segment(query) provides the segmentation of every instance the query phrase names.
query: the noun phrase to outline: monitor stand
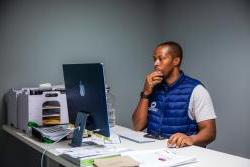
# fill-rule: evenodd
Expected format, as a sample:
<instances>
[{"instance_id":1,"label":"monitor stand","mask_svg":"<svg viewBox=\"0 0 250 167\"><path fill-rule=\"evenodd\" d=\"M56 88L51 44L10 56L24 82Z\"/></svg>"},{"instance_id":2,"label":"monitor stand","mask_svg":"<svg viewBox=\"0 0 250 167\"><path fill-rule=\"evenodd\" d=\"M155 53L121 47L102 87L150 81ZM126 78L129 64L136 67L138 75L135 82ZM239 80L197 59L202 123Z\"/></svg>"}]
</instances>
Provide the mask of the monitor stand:
<instances>
[{"instance_id":1,"label":"monitor stand","mask_svg":"<svg viewBox=\"0 0 250 167\"><path fill-rule=\"evenodd\" d=\"M96 143L91 141L87 141L83 142L82 139L83 141L83 133L85 129L86 124L88 116L89 116L89 114L84 112L78 112L77 115L76 119L75 124L76 129L74 130L72 139L70 144L69 145L73 147L88 146L101 146Z\"/></svg>"}]
</instances>

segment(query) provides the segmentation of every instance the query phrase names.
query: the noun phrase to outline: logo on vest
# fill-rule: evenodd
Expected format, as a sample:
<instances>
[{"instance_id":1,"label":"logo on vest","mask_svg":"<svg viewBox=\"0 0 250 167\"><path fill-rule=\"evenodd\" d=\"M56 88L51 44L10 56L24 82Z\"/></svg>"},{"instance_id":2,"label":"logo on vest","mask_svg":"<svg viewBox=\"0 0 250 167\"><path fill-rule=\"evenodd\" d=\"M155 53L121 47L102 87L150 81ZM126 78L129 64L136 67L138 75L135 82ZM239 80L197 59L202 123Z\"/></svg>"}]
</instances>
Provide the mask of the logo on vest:
<instances>
[{"instance_id":1,"label":"logo on vest","mask_svg":"<svg viewBox=\"0 0 250 167\"><path fill-rule=\"evenodd\" d=\"M154 101L153 101L150 106L148 110L154 112L158 112L159 109L156 108L157 103Z\"/></svg>"}]
</instances>

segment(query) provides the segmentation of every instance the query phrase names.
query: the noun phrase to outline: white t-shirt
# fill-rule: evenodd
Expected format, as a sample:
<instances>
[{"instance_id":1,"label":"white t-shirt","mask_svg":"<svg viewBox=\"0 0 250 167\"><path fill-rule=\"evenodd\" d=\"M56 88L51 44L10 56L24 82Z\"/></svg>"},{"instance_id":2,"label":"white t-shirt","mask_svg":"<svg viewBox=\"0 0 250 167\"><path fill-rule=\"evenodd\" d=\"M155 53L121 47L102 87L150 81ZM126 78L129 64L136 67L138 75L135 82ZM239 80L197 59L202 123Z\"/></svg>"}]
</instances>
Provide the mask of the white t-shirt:
<instances>
[{"instance_id":1,"label":"white t-shirt","mask_svg":"<svg viewBox=\"0 0 250 167\"><path fill-rule=\"evenodd\" d=\"M188 110L188 114L190 118L190 119L195 120L198 122L205 121L203 120L215 119L216 117L212 101L210 96L207 90L201 85L197 85L193 90L192 94L191 95Z\"/></svg>"}]
</instances>

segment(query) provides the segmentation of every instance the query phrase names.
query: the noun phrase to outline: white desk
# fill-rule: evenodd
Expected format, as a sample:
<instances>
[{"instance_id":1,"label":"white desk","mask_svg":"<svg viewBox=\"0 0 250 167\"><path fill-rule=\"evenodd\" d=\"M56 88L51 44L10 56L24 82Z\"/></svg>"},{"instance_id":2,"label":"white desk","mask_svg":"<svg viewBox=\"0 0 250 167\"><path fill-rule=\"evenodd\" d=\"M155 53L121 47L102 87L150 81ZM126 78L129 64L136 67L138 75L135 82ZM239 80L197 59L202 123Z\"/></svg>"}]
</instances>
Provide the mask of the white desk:
<instances>
[{"instance_id":1,"label":"white desk","mask_svg":"<svg viewBox=\"0 0 250 167\"><path fill-rule=\"evenodd\" d=\"M197 167L205 167L220 166L225 167L223 166L232 167L250 167L250 159L248 159L228 154L208 149L195 146L185 147L186 148L175 149L175 152L180 155L194 156L198 158L199 162L191 164L185 165L185 167L190 167L188 166ZM23 142L28 145L42 153L48 144L42 143L27 135L15 129L5 125L3 125L2 129L15 137ZM52 145L46 153L46 155L49 159L47 166L48 165L53 164L53 167L57 163L69 167L76 167L76 165L65 159L59 156L55 155L55 148L69 148L68 143L70 141L64 141ZM139 144L122 138L120 146L122 147L139 150L158 149L162 148L166 146L165 144L166 140L157 141L143 144ZM117 131L121 130L125 127L117 126L112 130ZM49 161L52 160L52 162Z\"/></svg>"}]
</instances>

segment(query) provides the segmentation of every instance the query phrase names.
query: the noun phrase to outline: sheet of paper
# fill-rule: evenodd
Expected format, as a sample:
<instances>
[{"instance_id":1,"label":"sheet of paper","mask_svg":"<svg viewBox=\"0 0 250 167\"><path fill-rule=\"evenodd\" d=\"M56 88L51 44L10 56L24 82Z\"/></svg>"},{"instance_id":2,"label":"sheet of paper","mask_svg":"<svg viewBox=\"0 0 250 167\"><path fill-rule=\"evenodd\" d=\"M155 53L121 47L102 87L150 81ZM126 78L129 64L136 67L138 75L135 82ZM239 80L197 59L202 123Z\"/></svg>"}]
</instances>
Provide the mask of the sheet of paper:
<instances>
[{"instance_id":1,"label":"sheet of paper","mask_svg":"<svg viewBox=\"0 0 250 167\"><path fill-rule=\"evenodd\" d=\"M119 153L131 151L130 149L125 148L121 148L114 146L106 146L101 148L95 147L80 147L64 149L56 149L56 151L61 153L62 154L66 154L73 158L80 158L93 156L107 154L115 153Z\"/></svg>"},{"instance_id":2,"label":"sheet of paper","mask_svg":"<svg viewBox=\"0 0 250 167\"><path fill-rule=\"evenodd\" d=\"M189 163L197 162L197 158L193 157L178 155L174 153L170 152L165 149L158 149L156 150L137 151L122 153L122 155L127 155L133 158L140 163L140 167L151 167L153 163L155 165L153 166L162 167L170 167L177 166Z\"/></svg>"}]
</instances>

